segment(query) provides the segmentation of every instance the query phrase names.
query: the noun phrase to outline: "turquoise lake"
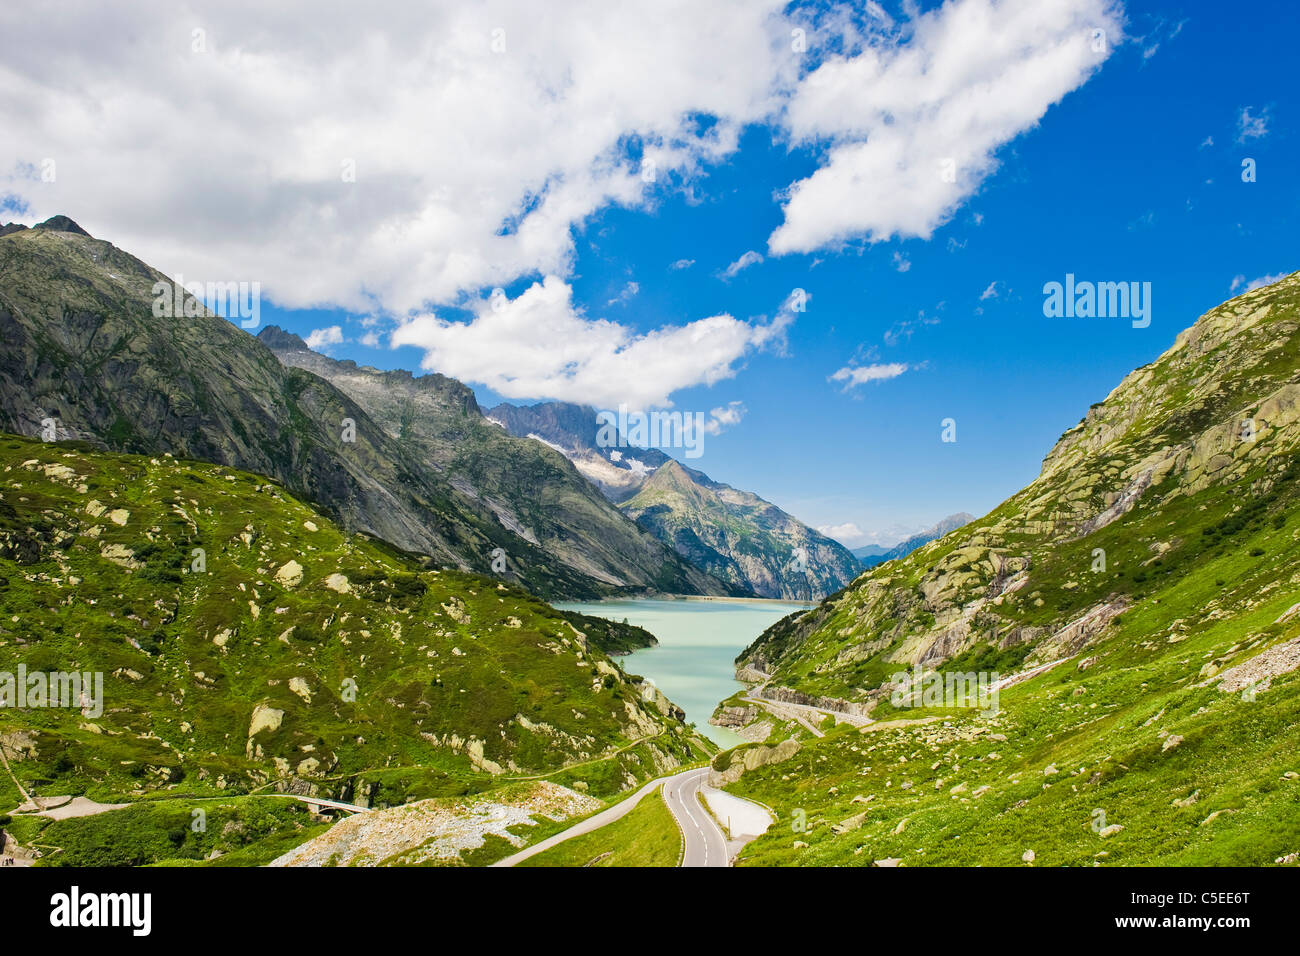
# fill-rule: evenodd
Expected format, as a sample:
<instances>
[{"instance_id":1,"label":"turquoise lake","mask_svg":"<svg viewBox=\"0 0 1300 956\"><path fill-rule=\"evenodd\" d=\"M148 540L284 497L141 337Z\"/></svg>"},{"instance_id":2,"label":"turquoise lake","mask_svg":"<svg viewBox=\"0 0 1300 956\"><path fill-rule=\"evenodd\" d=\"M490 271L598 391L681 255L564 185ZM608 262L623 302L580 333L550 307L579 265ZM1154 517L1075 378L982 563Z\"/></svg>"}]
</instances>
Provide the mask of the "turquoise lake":
<instances>
[{"instance_id":1,"label":"turquoise lake","mask_svg":"<svg viewBox=\"0 0 1300 956\"><path fill-rule=\"evenodd\" d=\"M562 603L556 607L642 626L658 637L659 646L636 650L621 660L625 671L652 679L669 698L685 710L687 721L695 724L699 732L725 748L743 742L734 732L707 723L718 703L744 687L734 679L734 659L773 622L808 605L773 601L732 601L639 599L585 603Z\"/></svg>"}]
</instances>

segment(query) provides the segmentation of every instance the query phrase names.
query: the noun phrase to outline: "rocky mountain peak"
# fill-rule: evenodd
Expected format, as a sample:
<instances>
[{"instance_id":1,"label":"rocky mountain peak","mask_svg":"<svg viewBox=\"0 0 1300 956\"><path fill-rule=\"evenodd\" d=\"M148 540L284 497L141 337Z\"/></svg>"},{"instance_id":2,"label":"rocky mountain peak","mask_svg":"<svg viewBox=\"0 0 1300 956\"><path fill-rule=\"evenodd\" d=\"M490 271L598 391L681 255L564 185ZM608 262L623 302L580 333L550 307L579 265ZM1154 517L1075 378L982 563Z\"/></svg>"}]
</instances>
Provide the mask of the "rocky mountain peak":
<instances>
[{"instance_id":1,"label":"rocky mountain peak","mask_svg":"<svg viewBox=\"0 0 1300 956\"><path fill-rule=\"evenodd\" d=\"M38 229L78 234L92 239L91 235L66 215L56 215L32 227Z\"/></svg>"},{"instance_id":2,"label":"rocky mountain peak","mask_svg":"<svg viewBox=\"0 0 1300 956\"><path fill-rule=\"evenodd\" d=\"M280 350L293 350L298 349L307 350L308 346L302 338L275 325L270 325L257 334L257 339L273 351Z\"/></svg>"}]
</instances>

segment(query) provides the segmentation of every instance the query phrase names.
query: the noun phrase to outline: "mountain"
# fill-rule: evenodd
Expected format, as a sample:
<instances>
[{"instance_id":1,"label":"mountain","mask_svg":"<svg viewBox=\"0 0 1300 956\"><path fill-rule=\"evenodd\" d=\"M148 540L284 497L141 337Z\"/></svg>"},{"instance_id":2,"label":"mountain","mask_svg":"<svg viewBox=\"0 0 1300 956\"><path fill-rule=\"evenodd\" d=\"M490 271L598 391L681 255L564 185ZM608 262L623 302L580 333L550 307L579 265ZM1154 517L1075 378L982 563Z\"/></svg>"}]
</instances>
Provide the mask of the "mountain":
<instances>
[{"instance_id":1,"label":"mountain","mask_svg":"<svg viewBox=\"0 0 1300 956\"><path fill-rule=\"evenodd\" d=\"M850 551L758 496L723 484L654 448L601 448L597 441L599 427L595 408L563 403L544 403L531 406L498 405L486 414L515 436L532 438L559 451L625 513L696 566L741 591L748 591L763 597L802 600L817 599L840 588L860 571Z\"/></svg>"},{"instance_id":2,"label":"mountain","mask_svg":"<svg viewBox=\"0 0 1300 956\"><path fill-rule=\"evenodd\" d=\"M872 544L850 550L853 556L859 560L865 567L870 567L884 559L883 557L890 549L884 546Z\"/></svg>"},{"instance_id":3,"label":"mountain","mask_svg":"<svg viewBox=\"0 0 1300 956\"><path fill-rule=\"evenodd\" d=\"M806 742L797 785L781 781L779 765L744 776L741 788L783 812L802 807L811 833L802 863L904 861L909 864L1057 865L1146 864L1259 865L1294 856L1300 841L1297 754L1300 750L1300 272L1214 308L1181 334L1158 360L1131 373L1054 445L1034 482L988 514L902 558L877 567L814 609L778 621L737 661L769 696L877 718L860 730L843 725L823 740ZM998 680L992 707L954 689L954 681ZM765 839L752 858L768 864L790 858L789 840Z\"/></svg>"},{"instance_id":4,"label":"mountain","mask_svg":"<svg viewBox=\"0 0 1300 956\"><path fill-rule=\"evenodd\" d=\"M339 520L345 528L374 536L443 565L499 574L544 596L588 597L653 590L724 594L726 590L620 519L587 491L557 455L548 459L525 444L485 440L476 403L463 386L442 377L414 380L400 372L376 378L395 392L392 402L367 401L376 415L316 373L283 364L269 347L183 293L182 315L154 315L157 288L169 302L177 292L171 280L105 241L93 239L64 216L33 228L11 230L0 242L0 428L26 435L40 435L45 421L60 437L93 440L110 449L210 461L268 475ZM461 434L481 450L500 454L475 472L449 449Z\"/></svg>"},{"instance_id":5,"label":"mountain","mask_svg":"<svg viewBox=\"0 0 1300 956\"><path fill-rule=\"evenodd\" d=\"M856 562L843 546L805 525L752 493L735 490L671 459L651 472L635 495L621 503L626 513L661 539L672 544L689 562L722 580L749 589L763 597L810 601L838 589L858 572Z\"/></svg>"},{"instance_id":6,"label":"mountain","mask_svg":"<svg viewBox=\"0 0 1300 956\"><path fill-rule=\"evenodd\" d=\"M504 402L487 412L487 417L517 437L534 439L549 445L564 454L586 478L598 487L611 501L621 502L634 495L651 472L674 459L655 448L602 449L597 443L600 426L595 408L570 403L549 402L519 407Z\"/></svg>"},{"instance_id":7,"label":"mountain","mask_svg":"<svg viewBox=\"0 0 1300 956\"><path fill-rule=\"evenodd\" d=\"M903 557L920 547L974 520L974 516L963 512L948 516L931 527L911 536L893 547L887 548L872 545L853 550L853 554L866 569L888 561Z\"/></svg>"},{"instance_id":8,"label":"mountain","mask_svg":"<svg viewBox=\"0 0 1300 956\"><path fill-rule=\"evenodd\" d=\"M31 797L79 794L128 809L58 823L28 816L5 825L26 843L64 849L47 858L53 864L140 863L163 857L197 859L270 840L274 856L308 836L309 815L255 794L293 793L377 806L490 791L541 774L606 796L711 749L680 722L681 712L652 687L620 670L596 641L621 638L619 625L559 612L516 586L453 570L434 570L381 542L348 533L273 480L220 465L103 452L81 441L42 442L0 435L0 661L0 746L9 771L0 773L0 807L7 812ZM61 706L13 707L19 668L27 674L86 673L86 699L75 693ZM213 815L205 830L190 827L196 807Z\"/></svg>"},{"instance_id":9,"label":"mountain","mask_svg":"<svg viewBox=\"0 0 1300 956\"><path fill-rule=\"evenodd\" d=\"M564 455L542 443L514 437L484 417L470 387L437 373L416 377L405 371L382 371L347 360L336 360L308 349L303 340L272 325L257 335L285 366L306 371L330 383L359 406L393 439L469 501L463 507L479 511L545 554L548 560L591 579L603 593L655 590L696 594L724 594L728 589L690 565L614 507L574 467Z\"/></svg>"}]
</instances>

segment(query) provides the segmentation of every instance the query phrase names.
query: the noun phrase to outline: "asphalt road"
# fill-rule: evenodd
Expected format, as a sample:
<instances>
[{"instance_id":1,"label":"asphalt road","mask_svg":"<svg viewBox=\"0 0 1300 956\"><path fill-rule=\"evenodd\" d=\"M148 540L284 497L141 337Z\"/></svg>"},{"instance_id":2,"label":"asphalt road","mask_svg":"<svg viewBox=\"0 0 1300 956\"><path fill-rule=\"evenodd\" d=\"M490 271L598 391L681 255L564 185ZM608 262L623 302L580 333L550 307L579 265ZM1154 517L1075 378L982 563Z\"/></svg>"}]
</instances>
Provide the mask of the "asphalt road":
<instances>
[{"instance_id":1,"label":"asphalt road","mask_svg":"<svg viewBox=\"0 0 1300 956\"><path fill-rule=\"evenodd\" d=\"M664 801L676 820L683 835L684 849L681 867L727 867L729 863L726 841L722 831L702 803L698 794L710 775L707 767L683 773L665 780L663 786Z\"/></svg>"},{"instance_id":2,"label":"asphalt road","mask_svg":"<svg viewBox=\"0 0 1300 956\"><path fill-rule=\"evenodd\" d=\"M681 866L728 866L728 859L724 835L701 803L698 796L699 790L707 779L709 771L706 766L650 781L635 793L618 804L584 820L564 831L492 864L497 867L510 867L567 840L593 831L620 819L634 808L642 798L658 787L662 787L665 802L677 821L683 835L685 848Z\"/></svg>"}]
</instances>

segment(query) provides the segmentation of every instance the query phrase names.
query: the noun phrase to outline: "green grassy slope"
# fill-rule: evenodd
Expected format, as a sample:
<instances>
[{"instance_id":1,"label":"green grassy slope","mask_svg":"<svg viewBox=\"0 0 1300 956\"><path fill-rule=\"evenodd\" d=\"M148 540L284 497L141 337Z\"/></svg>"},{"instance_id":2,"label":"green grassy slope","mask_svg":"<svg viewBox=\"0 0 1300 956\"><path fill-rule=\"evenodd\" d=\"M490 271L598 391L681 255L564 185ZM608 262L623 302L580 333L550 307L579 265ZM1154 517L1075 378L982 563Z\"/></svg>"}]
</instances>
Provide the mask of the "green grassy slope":
<instances>
[{"instance_id":1,"label":"green grassy slope","mask_svg":"<svg viewBox=\"0 0 1300 956\"><path fill-rule=\"evenodd\" d=\"M792 762L746 774L737 786L789 814L799 807L817 824L804 836L778 829L749 849L753 861L959 863L1012 864L1031 848L1039 862L1267 864L1300 850L1300 682L1300 458L1300 277L1293 276L1210 311L1156 362L1134 373L1057 443L1036 482L988 515L897 562L875 570L809 613L779 621L741 657L795 690L874 703L878 720L938 716L936 723L861 733L845 728L807 745ZM1000 691L1000 714L987 719L974 710L894 707L890 675L917 665L927 670L1016 672L1057 662L1043 674ZM829 828L866 810L865 818L838 835Z\"/></svg>"},{"instance_id":2,"label":"green grassy slope","mask_svg":"<svg viewBox=\"0 0 1300 956\"><path fill-rule=\"evenodd\" d=\"M107 802L287 789L373 805L488 789L507 781L585 763L582 776L596 794L610 794L696 755L703 745L681 724L671 703L626 674L581 630L584 617L562 614L513 586L462 572L427 570L413 558L361 535L349 535L272 481L222 466L99 452L80 443L45 443L6 435L0 438L0 671L97 671L103 674L104 710L96 717L68 708L0 709L0 741L19 784L36 795L83 794ZM9 774L0 773L0 811L22 801ZM194 571L195 548L204 551L205 567Z\"/></svg>"},{"instance_id":3,"label":"green grassy slope","mask_svg":"<svg viewBox=\"0 0 1300 956\"><path fill-rule=\"evenodd\" d=\"M561 843L518 864L523 867L673 867L677 866L681 852L681 835L676 823L657 790L647 796L628 814L606 827Z\"/></svg>"}]
</instances>

